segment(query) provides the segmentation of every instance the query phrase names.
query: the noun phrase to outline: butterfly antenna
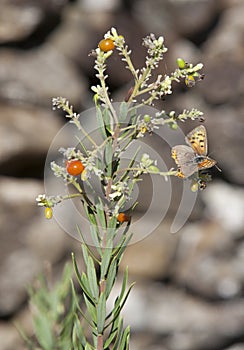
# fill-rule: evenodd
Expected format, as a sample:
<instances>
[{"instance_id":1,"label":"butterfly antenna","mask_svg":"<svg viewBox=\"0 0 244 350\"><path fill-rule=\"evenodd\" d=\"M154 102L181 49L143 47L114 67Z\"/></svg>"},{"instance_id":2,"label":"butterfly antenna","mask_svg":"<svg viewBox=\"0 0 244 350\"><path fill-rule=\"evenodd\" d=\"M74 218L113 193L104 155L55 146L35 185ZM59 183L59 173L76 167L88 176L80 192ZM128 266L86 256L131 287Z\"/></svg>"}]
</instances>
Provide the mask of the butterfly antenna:
<instances>
[{"instance_id":1,"label":"butterfly antenna","mask_svg":"<svg viewBox=\"0 0 244 350\"><path fill-rule=\"evenodd\" d=\"M215 166L219 172L223 172L222 171L215 163L214 167ZM210 152L208 156L211 156L212 158L212 154L215 152L211 152L211 154Z\"/></svg>"},{"instance_id":2,"label":"butterfly antenna","mask_svg":"<svg viewBox=\"0 0 244 350\"><path fill-rule=\"evenodd\" d=\"M215 166L219 172L223 172L222 171L215 163L214 167Z\"/></svg>"}]
</instances>

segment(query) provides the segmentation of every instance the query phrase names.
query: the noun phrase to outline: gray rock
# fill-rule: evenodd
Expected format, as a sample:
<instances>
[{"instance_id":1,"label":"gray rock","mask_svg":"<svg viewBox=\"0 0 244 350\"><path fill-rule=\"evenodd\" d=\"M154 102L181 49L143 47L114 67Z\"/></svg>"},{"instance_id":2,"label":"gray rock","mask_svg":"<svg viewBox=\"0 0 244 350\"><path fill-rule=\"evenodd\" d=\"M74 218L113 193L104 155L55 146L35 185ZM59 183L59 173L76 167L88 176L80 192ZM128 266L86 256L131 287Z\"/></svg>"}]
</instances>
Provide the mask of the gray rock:
<instances>
[{"instance_id":1,"label":"gray rock","mask_svg":"<svg viewBox=\"0 0 244 350\"><path fill-rule=\"evenodd\" d=\"M32 50L27 52L22 52L11 50L3 50L0 54L0 94L1 98L15 102L27 103L39 105L50 106L50 98L58 96L63 96L70 100L72 104L80 105L86 98L87 84L85 80L82 76L78 76L76 69L65 57L56 50L47 44L46 46L39 49Z\"/></svg>"},{"instance_id":2,"label":"gray rock","mask_svg":"<svg viewBox=\"0 0 244 350\"><path fill-rule=\"evenodd\" d=\"M132 331L141 334L149 334L149 340L154 336L154 342L160 345L164 348L174 350L190 350L222 347L230 341L240 336L243 332L244 322L243 299L238 300L227 303L219 303L217 306L189 295L182 291L172 288L168 288L164 286L155 284L137 284L133 290L124 311L126 323L131 324ZM144 347L142 343L141 349L147 349L152 347L147 344ZM232 321L230 325L230 318Z\"/></svg>"},{"instance_id":3,"label":"gray rock","mask_svg":"<svg viewBox=\"0 0 244 350\"><path fill-rule=\"evenodd\" d=\"M224 176L231 182L237 185L244 185L244 179L243 175L244 171L244 166L242 161L243 151L241 146L243 141L244 125L243 121L244 115L244 110L242 104L239 103L237 98L237 103L235 107L230 105L228 106L221 106L205 111L207 118L207 125L209 141L209 151L213 158L217 160L219 166L222 170Z\"/></svg>"},{"instance_id":4,"label":"gray rock","mask_svg":"<svg viewBox=\"0 0 244 350\"><path fill-rule=\"evenodd\" d=\"M6 0L1 0L0 21L0 43L19 42L17 41L25 40L40 26L39 30L45 26L45 21L49 21L56 15L60 13L67 0L58 0L60 1L53 0L47 1L49 0L20 0L22 1L14 0L10 1Z\"/></svg>"},{"instance_id":5,"label":"gray rock","mask_svg":"<svg viewBox=\"0 0 244 350\"><path fill-rule=\"evenodd\" d=\"M135 244L130 245L126 250L124 258L121 263L121 268L124 269L129 265L129 270L131 274L137 276L136 278L149 279L161 279L168 275L173 258L175 253L179 238L179 236L170 234L170 222L163 222L158 228L147 237L140 241Z\"/></svg>"},{"instance_id":6,"label":"gray rock","mask_svg":"<svg viewBox=\"0 0 244 350\"><path fill-rule=\"evenodd\" d=\"M24 248L20 248L10 253L5 259L3 264L1 264L0 283L0 316L7 316L11 314L20 307L26 298L26 289L27 285L31 282L34 276L40 271L41 267L41 261L33 254L29 250Z\"/></svg>"},{"instance_id":7,"label":"gray rock","mask_svg":"<svg viewBox=\"0 0 244 350\"><path fill-rule=\"evenodd\" d=\"M184 36L190 36L194 35L198 32L205 31L210 25L216 15L218 8L217 1L205 0L196 1L188 0L180 1L182 0L170 0L169 3L171 4L170 8L171 16L174 20L175 30L179 33Z\"/></svg>"},{"instance_id":8,"label":"gray rock","mask_svg":"<svg viewBox=\"0 0 244 350\"><path fill-rule=\"evenodd\" d=\"M1 0L0 21L0 41L1 43L21 40L26 38L27 36L31 34L40 23L43 18L43 12L39 6L36 6L32 0L32 5L29 1L29 5L26 1L21 4L15 1Z\"/></svg>"},{"instance_id":9,"label":"gray rock","mask_svg":"<svg viewBox=\"0 0 244 350\"><path fill-rule=\"evenodd\" d=\"M239 343L237 344L236 344L225 349L226 350L244 350L244 344L243 343Z\"/></svg>"},{"instance_id":10,"label":"gray rock","mask_svg":"<svg viewBox=\"0 0 244 350\"><path fill-rule=\"evenodd\" d=\"M233 60L236 64L238 62L243 64L243 42L242 40L244 28L243 18L244 6L243 1L238 2L232 2L231 6L225 10L220 18L219 22L215 29L206 41L203 46L203 50L209 58L216 58L225 57L228 62Z\"/></svg>"},{"instance_id":11,"label":"gray rock","mask_svg":"<svg viewBox=\"0 0 244 350\"><path fill-rule=\"evenodd\" d=\"M28 162L28 157L34 157L46 154L53 138L61 128L63 124L57 113L51 111L51 102L49 98L50 107L50 111L43 108L31 106L22 106L0 105L1 122L0 123L0 163L6 167L8 163L8 168L14 168L19 163Z\"/></svg>"},{"instance_id":12,"label":"gray rock","mask_svg":"<svg viewBox=\"0 0 244 350\"><path fill-rule=\"evenodd\" d=\"M175 261L172 265L172 275L177 284L185 286L190 290L206 298L214 298L229 299L240 295L244 278L243 259L243 245L235 243L235 239L243 236L243 231L238 233L234 230L228 230L228 228L223 222L219 223L217 217L213 218L214 215L212 207L208 207L211 212L212 222L204 223L201 225L194 224L188 225L183 229L180 235L179 243ZM226 205L222 198L222 207ZM209 185L208 191L212 191Z\"/></svg>"},{"instance_id":13,"label":"gray rock","mask_svg":"<svg viewBox=\"0 0 244 350\"><path fill-rule=\"evenodd\" d=\"M206 206L205 210L208 216L213 220L218 223L218 225L229 232L230 237L235 235L238 236L238 234L243 235L244 221L244 189L241 187L234 187L227 184L223 182L216 182L212 183L208 190L203 192L202 197L204 201Z\"/></svg>"}]
</instances>

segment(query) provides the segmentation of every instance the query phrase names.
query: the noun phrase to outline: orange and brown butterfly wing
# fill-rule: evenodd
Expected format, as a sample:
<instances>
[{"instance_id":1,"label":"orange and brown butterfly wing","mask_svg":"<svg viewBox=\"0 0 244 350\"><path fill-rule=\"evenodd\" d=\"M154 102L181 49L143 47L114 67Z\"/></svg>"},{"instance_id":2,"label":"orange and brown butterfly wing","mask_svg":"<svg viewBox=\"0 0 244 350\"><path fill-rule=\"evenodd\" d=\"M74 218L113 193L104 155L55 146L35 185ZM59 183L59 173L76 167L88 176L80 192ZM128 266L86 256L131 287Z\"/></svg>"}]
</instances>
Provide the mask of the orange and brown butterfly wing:
<instances>
[{"instance_id":1,"label":"orange and brown butterfly wing","mask_svg":"<svg viewBox=\"0 0 244 350\"><path fill-rule=\"evenodd\" d=\"M198 163L198 166L199 170L207 169L213 167L217 162L215 160L208 157L206 157L202 162Z\"/></svg>"},{"instance_id":2,"label":"orange and brown butterfly wing","mask_svg":"<svg viewBox=\"0 0 244 350\"><path fill-rule=\"evenodd\" d=\"M171 155L178 167L178 172L177 176L184 178L186 178L190 176L197 171L198 171L198 165L194 162L195 156L194 152L193 151L189 146L183 145L177 145L173 147L171 151Z\"/></svg>"},{"instance_id":3,"label":"orange and brown butterfly wing","mask_svg":"<svg viewBox=\"0 0 244 350\"><path fill-rule=\"evenodd\" d=\"M207 135L205 127L202 125L200 125L192 130L192 131L188 133L185 139L186 143L190 145L196 154L201 155L207 155Z\"/></svg>"}]
</instances>

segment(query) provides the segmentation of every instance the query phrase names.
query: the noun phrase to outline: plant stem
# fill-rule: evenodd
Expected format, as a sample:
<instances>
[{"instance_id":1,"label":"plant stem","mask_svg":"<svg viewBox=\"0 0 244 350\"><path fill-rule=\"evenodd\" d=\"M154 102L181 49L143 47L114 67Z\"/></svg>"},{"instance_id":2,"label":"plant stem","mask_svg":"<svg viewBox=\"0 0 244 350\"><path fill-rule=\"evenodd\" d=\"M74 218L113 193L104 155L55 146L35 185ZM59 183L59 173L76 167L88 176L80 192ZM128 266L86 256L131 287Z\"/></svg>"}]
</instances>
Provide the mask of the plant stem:
<instances>
[{"instance_id":1,"label":"plant stem","mask_svg":"<svg viewBox=\"0 0 244 350\"><path fill-rule=\"evenodd\" d=\"M97 350L103 350L103 335L101 334L99 334L97 340Z\"/></svg>"}]
</instances>

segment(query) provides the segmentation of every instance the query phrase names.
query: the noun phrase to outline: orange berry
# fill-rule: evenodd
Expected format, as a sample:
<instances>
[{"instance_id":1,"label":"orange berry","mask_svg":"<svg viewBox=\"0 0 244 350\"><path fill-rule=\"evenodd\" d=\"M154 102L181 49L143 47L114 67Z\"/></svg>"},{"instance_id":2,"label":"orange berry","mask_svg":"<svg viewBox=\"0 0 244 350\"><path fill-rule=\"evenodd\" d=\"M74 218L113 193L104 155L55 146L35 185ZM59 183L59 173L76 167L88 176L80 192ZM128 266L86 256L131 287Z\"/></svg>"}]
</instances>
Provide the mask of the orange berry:
<instances>
[{"instance_id":1,"label":"orange berry","mask_svg":"<svg viewBox=\"0 0 244 350\"><path fill-rule=\"evenodd\" d=\"M125 222L129 222L130 220L130 216L127 215L123 213L119 213L117 217L117 220L121 223Z\"/></svg>"},{"instance_id":2,"label":"orange berry","mask_svg":"<svg viewBox=\"0 0 244 350\"><path fill-rule=\"evenodd\" d=\"M66 163L66 169L69 175L75 176L79 175L84 171L85 167L80 160L71 160Z\"/></svg>"},{"instance_id":3,"label":"orange berry","mask_svg":"<svg viewBox=\"0 0 244 350\"><path fill-rule=\"evenodd\" d=\"M99 43L98 45L101 51L106 52L113 50L115 48L114 41L111 39L102 39Z\"/></svg>"}]
</instances>

